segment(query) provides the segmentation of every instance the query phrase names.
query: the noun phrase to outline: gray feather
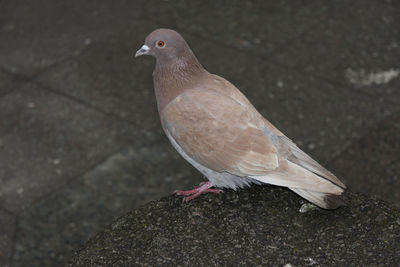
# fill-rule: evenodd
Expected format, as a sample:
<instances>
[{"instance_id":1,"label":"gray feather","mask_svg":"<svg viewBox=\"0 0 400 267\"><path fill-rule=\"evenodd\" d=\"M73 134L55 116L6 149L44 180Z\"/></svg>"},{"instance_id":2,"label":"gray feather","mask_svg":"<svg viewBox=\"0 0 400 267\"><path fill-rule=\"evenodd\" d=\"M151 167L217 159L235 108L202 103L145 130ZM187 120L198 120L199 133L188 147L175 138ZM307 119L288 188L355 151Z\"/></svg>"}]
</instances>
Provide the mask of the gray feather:
<instances>
[{"instance_id":1,"label":"gray feather","mask_svg":"<svg viewBox=\"0 0 400 267\"><path fill-rule=\"evenodd\" d=\"M314 173L319 176L328 180L344 189L347 187L333 174L314 160L308 155L299 148L298 149L297 145L285 136L279 136L270 131L267 127L264 127L263 130L266 135L269 139L276 147L278 149L279 155L284 157L288 160Z\"/></svg>"}]
</instances>

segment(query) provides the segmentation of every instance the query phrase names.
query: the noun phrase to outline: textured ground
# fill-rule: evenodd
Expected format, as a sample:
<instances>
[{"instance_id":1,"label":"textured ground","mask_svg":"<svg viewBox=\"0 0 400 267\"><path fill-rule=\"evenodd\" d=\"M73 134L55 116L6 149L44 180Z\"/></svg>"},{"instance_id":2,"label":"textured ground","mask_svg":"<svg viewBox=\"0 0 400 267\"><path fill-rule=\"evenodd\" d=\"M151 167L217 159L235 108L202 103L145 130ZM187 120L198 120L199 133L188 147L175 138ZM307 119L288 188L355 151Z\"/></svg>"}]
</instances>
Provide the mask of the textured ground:
<instances>
[{"instance_id":1,"label":"textured ground","mask_svg":"<svg viewBox=\"0 0 400 267\"><path fill-rule=\"evenodd\" d=\"M297 211L303 200L288 190L274 187L257 187L237 192L229 191L221 195L207 195L188 203L182 203L181 197L171 196L144 206L120 218L88 242L73 258L70 266L283 266L287 264L295 266L397 266L400 259L400 210L379 201L359 195L349 195L349 206L333 211L312 210L305 213Z\"/></svg>"},{"instance_id":2,"label":"textured ground","mask_svg":"<svg viewBox=\"0 0 400 267\"><path fill-rule=\"evenodd\" d=\"M158 27L171 27L182 33L199 59L207 69L228 79L238 86L264 115L305 150L339 176L352 190L374 195L400 206L399 147L400 111L400 30L399 1L364 0L346 1L213 1L156 1L152 0L124 1L50 1L0 0L0 177L0 266L50 266L65 262L73 251L115 218L143 204L169 194L175 189L186 189L201 181L202 177L175 153L161 131L156 110L151 77L154 61L145 57L134 59L133 55L149 32Z\"/></svg>"}]
</instances>

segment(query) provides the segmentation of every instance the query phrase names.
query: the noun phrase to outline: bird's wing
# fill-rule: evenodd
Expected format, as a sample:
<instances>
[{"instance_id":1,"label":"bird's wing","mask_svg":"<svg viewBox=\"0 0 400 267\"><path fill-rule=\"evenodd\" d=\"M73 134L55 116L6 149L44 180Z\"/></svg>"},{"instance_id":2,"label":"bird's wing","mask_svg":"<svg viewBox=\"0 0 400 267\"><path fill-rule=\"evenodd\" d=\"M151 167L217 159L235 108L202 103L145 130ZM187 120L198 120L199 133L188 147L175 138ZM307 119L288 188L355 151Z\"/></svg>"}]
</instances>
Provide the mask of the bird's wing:
<instances>
[{"instance_id":1,"label":"bird's wing","mask_svg":"<svg viewBox=\"0 0 400 267\"><path fill-rule=\"evenodd\" d=\"M197 88L185 91L165 107L161 115L163 125L182 148L188 156L204 166L218 172L228 172L239 176L262 175L278 167L278 157L276 148L270 141L262 130L263 122L262 116L247 105L241 103L230 97L211 90Z\"/></svg>"},{"instance_id":2,"label":"bird's wing","mask_svg":"<svg viewBox=\"0 0 400 267\"><path fill-rule=\"evenodd\" d=\"M298 165L315 174L330 181L343 188L347 188L337 177L322 166L299 148L298 148L296 144L287 137L269 121L263 117L262 119L264 123L263 130L270 140L278 150L278 156ZM211 79L207 79L206 85L210 90L214 90L229 97L246 106L253 112L259 113L256 110L244 95L233 85L225 79L213 74Z\"/></svg>"},{"instance_id":3,"label":"bird's wing","mask_svg":"<svg viewBox=\"0 0 400 267\"><path fill-rule=\"evenodd\" d=\"M264 129L264 131L268 137L278 150L278 154L282 157L295 164L300 166L309 171L313 173L334 183L342 188L347 188L336 176L321 165L313 159L303 151L290 139L284 135L277 133L276 129L268 120L264 119L266 123Z\"/></svg>"}]
</instances>

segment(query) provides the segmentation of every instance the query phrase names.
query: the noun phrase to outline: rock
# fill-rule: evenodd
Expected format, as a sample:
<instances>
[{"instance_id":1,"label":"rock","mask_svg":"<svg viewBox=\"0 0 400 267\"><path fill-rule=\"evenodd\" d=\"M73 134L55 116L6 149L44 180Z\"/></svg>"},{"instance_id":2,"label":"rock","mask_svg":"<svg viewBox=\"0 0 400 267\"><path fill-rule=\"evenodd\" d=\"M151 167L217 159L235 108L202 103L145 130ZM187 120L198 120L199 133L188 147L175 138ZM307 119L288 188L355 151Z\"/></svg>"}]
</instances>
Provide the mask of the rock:
<instances>
[{"instance_id":1,"label":"rock","mask_svg":"<svg viewBox=\"0 0 400 267\"><path fill-rule=\"evenodd\" d=\"M222 194L207 194L187 203L183 203L181 197L169 196L157 201L149 203L125 215L87 242L72 258L70 266L138 266L180 265L221 266L235 266L240 265L257 266L261 265L268 266L357 266L376 265L395 266L400 260L400 210L387 203L358 194L348 193L349 205L332 211L318 209L300 214L299 209L305 201L287 189L273 186L254 186L250 188L237 191L227 190Z\"/></svg>"}]
</instances>

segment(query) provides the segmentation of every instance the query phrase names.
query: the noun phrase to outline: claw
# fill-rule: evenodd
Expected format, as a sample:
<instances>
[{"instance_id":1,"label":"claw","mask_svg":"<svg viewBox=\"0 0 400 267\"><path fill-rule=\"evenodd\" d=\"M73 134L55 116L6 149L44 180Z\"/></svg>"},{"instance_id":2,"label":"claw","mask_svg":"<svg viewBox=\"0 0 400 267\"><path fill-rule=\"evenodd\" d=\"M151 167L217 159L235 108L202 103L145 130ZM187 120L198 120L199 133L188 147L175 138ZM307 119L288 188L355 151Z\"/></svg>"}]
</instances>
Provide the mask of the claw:
<instances>
[{"instance_id":1,"label":"claw","mask_svg":"<svg viewBox=\"0 0 400 267\"><path fill-rule=\"evenodd\" d=\"M211 188L212 186L211 182L207 181L209 182L203 182L199 184L201 185L197 187L193 187L195 188L191 190L178 190L174 191L175 194L179 195L183 195L187 196L182 200L185 202L189 201L199 196L204 193L219 193L223 192L222 190L214 188Z\"/></svg>"}]
</instances>

